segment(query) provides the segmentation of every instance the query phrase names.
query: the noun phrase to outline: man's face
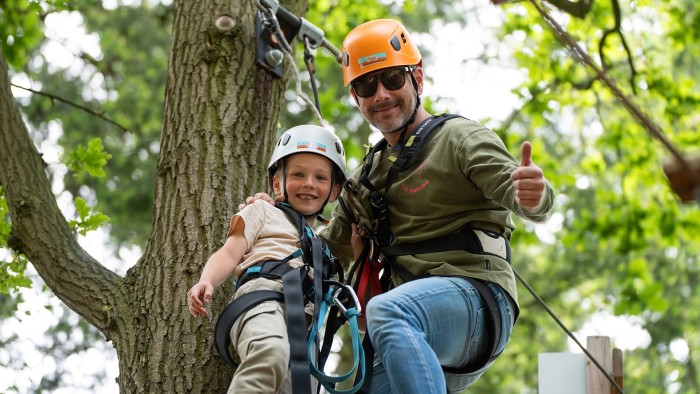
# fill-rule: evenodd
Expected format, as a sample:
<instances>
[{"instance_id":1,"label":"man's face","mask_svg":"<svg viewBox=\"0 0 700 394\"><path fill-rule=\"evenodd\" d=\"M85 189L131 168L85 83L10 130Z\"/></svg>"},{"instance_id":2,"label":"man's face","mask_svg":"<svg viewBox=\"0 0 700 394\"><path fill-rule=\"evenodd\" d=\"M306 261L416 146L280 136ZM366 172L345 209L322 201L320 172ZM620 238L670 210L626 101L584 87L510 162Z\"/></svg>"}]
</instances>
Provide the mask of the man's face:
<instances>
[{"instance_id":1,"label":"man's face","mask_svg":"<svg viewBox=\"0 0 700 394\"><path fill-rule=\"evenodd\" d=\"M416 94L409 73L413 73L419 87L419 95L422 88L422 69L418 67L411 71L406 67L399 67L379 70L375 72L359 77L351 82L351 92L356 100L363 115L371 124L383 133L388 133L396 131L410 119L416 104Z\"/></svg>"}]
</instances>

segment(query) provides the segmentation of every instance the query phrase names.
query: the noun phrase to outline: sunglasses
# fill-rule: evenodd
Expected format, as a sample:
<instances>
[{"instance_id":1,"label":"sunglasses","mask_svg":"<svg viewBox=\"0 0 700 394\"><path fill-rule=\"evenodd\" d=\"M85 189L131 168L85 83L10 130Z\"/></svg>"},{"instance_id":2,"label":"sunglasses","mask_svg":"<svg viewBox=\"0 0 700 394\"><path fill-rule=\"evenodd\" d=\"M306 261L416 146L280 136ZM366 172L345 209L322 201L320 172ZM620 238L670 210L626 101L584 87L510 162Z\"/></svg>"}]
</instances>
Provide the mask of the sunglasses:
<instances>
[{"instance_id":1,"label":"sunglasses","mask_svg":"<svg viewBox=\"0 0 700 394\"><path fill-rule=\"evenodd\" d=\"M387 90L394 91L400 89L405 85L406 77L406 73L413 70L409 67L403 67L399 68L395 68L376 74L362 76L352 81L351 80L351 85L357 95L362 98L367 98L375 95L379 80Z\"/></svg>"}]
</instances>

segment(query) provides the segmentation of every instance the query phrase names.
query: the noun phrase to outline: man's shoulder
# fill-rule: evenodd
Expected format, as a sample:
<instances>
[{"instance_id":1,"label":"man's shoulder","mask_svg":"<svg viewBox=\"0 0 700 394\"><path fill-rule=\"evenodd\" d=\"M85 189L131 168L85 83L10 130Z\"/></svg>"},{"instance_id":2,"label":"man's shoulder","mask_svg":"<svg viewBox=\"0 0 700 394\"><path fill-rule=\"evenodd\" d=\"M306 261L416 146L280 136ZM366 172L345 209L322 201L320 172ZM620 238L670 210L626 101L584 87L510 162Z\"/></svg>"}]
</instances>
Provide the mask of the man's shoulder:
<instances>
[{"instance_id":1,"label":"man's shoulder","mask_svg":"<svg viewBox=\"0 0 700 394\"><path fill-rule=\"evenodd\" d=\"M480 134L487 133L494 133L489 129L480 123L460 115L456 117L449 119L442 124L442 129L436 133L439 137L435 140L444 142L451 141L457 143L473 137Z\"/></svg>"},{"instance_id":2,"label":"man's shoulder","mask_svg":"<svg viewBox=\"0 0 700 394\"><path fill-rule=\"evenodd\" d=\"M466 117L462 115L458 115L445 121L444 126L446 128L453 129L457 129L465 131L469 131L483 129L487 129L485 126L478 122Z\"/></svg>"}]
</instances>

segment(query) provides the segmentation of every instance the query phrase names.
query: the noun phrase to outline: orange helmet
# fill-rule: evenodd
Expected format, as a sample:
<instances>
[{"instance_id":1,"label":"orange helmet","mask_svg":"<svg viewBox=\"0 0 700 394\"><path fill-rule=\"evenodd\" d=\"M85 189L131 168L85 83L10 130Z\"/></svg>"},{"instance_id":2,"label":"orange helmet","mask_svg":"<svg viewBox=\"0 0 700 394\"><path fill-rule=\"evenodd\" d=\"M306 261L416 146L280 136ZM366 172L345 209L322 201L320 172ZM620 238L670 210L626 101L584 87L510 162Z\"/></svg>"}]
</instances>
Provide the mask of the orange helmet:
<instances>
[{"instance_id":1,"label":"orange helmet","mask_svg":"<svg viewBox=\"0 0 700 394\"><path fill-rule=\"evenodd\" d=\"M409 33L401 23L395 20L387 19L379 19L359 25L348 34L343 42L342 64L345 87L357 77L380 69L401 66L412 66L417 64L422 60L418 49L410 37Z\"/></svg>"}]
</instances>

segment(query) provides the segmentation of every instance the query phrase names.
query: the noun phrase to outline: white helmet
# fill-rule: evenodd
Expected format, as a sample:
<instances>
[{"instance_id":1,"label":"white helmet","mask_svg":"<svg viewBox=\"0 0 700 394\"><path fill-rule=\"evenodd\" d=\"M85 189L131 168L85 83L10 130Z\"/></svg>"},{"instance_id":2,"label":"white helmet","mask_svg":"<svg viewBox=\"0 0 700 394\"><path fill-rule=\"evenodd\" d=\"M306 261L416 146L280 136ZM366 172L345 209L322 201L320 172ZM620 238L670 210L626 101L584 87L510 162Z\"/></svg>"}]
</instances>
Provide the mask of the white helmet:
<instances>
[{"instance_id":1,"label":"white helmet","mask_svg":"<svg viewBox=\"0 0 700 394\"><path fill-rule=\"evenodd\" d=\"M271 189L273 186L273 177L277 169L277 165L280 160L291 155L298 153L313 153L326 157L333 163L335 168L334 175L334 181L338 184L342 184L346 178L346 161L343 146L339 138L331 131L322 127L314 125L300 125L289 129L283 133L278 140L271 157L268 167L268 178Z\"/></svg>"}]
</instances>

